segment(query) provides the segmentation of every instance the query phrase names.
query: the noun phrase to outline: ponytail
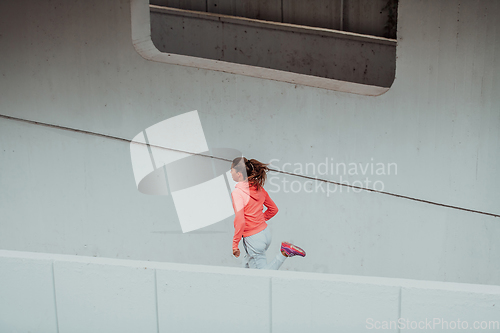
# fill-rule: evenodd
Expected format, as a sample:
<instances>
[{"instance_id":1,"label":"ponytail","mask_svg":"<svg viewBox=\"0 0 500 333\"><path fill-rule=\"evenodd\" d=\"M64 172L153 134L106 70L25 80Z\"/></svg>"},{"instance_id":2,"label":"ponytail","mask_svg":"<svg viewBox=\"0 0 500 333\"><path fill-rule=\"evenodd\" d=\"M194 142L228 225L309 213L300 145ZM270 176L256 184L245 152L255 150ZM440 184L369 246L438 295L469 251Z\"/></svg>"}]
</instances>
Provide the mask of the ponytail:
<instances>
[{"instance_id":1,"label":"ponytail","mask_svg":"<svg viewBox=\"0 0 500 333\"><path fill-rule=\"evenodd\" d=\"M261 163L261 162L255 159L248 160L243 157L238 157L233 160L231 167L237 171L247 176L248 182L258 188L263 187L265 182L267 178L267 172L269 171L268 164Z\"/></svg>"}]
</instances>

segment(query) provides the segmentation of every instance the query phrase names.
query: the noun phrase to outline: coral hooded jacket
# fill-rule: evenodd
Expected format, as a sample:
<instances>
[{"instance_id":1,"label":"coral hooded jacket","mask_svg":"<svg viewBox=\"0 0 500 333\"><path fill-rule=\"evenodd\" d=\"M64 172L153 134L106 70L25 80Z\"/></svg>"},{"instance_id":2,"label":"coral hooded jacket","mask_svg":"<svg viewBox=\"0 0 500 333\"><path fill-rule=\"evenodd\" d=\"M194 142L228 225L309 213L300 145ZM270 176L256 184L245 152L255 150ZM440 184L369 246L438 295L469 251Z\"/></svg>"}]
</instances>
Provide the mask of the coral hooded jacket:
<instances>
[{"instance_id":1,"label":"coral hooded jacket","mask_svg":"<svg viewBox=\"0 0 500 333\"><path fill-rule=\"evenodd\" d=\"M269 196L266 190L261 186L258 190L256 186L249 185L247 181L237 183L231 195L235 214L234 224L235 230L233 241L233 249L237 249L242 236L247 237L255 234L263 230L267 227L267 221L277 214L278 210L276 205ZM264 213L263 211L263 206L268 207Z\"/></svg>"}]
</instances>

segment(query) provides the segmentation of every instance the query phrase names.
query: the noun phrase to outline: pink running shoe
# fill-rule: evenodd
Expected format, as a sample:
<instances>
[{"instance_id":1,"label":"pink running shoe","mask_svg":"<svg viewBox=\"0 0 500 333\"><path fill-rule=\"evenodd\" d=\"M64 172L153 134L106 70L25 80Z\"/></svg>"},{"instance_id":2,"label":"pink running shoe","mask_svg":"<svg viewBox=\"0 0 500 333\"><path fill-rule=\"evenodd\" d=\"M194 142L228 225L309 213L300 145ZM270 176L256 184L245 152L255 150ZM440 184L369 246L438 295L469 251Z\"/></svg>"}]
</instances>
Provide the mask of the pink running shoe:
<instances>
[{"instance_id":1,"label":"pink running shoe","mask_svg":"<svg viewBox=\"0 0 500 333\"><path fill-rule=\"evenodd\" d=\"M284 251L287 255L288 257L292 257L296 255L303 257L305 257L306 254L304 250L299 247L287 242L282 242L281 247L281 251Z\"/></svg>"}]
</instances>

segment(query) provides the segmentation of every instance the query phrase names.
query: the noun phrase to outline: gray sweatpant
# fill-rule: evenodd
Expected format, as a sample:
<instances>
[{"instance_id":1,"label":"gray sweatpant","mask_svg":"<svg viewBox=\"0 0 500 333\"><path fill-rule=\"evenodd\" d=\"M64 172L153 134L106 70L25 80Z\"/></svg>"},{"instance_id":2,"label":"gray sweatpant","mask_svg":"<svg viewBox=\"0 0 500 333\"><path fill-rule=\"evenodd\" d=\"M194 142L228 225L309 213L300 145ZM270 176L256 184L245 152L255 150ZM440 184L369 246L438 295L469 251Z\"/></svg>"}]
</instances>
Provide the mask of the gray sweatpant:
<instances>
[{"instance_id":1,"label":"gray sweatpant","mask_svg":"<svg viewBox=\"0 0 500 333\"><path fill-rule=\"evenodd\" d=\"M243 267L248 268L267 269L271 269L278 270L286 259L286 257L279 252L272 262L267 263L266 252L270 245L271 241L271 233L268 226L267 228L258 233L247 237L243 237L243 243L245 250L247 254L243 257Z\"/></svg>"}]
</instances>

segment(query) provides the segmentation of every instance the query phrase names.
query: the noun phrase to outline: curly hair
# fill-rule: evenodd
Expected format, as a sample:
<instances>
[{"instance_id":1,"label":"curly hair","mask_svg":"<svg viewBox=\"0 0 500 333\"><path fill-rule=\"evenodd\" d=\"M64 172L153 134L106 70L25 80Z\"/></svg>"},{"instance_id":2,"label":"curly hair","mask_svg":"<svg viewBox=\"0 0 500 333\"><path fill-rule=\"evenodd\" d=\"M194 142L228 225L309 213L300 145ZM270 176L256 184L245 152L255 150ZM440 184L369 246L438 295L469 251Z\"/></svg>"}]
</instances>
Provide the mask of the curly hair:
<instances>
[{"instance_id":1,"label":"curly hair","mask_svg":"<svg viewBox=\"0 0 500 333\"><path fill-rule=\"evenodd\" d=\"M268 164L265 164L255 159L248 160L244 157L238 157L233 160L231 167L235 169L237 172L241 172L251 185L252 184L258 188L263 187L265 182L267 178L267 172L269 171Z\"/></svg>"}]
</instances>

